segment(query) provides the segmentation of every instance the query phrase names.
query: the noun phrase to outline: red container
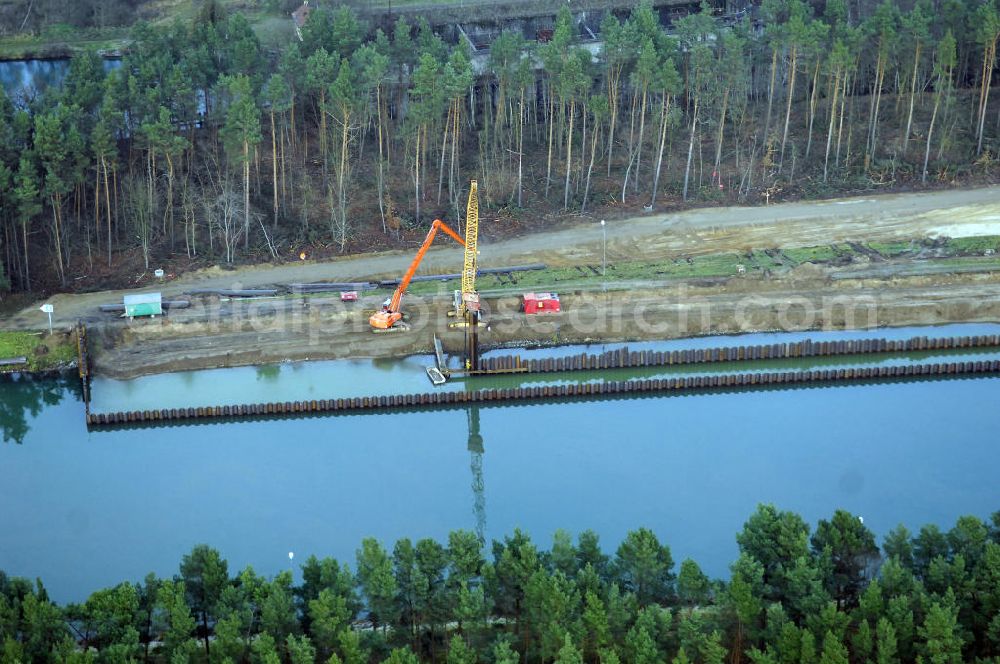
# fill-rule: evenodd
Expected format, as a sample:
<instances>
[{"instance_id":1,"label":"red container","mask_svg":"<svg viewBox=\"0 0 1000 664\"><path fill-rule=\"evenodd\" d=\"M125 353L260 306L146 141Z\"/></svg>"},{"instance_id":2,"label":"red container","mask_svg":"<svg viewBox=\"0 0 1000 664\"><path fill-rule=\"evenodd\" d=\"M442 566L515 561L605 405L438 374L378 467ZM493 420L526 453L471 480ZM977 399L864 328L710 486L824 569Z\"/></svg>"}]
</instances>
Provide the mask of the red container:
<instances>
[{"instance_id":1,"label":"red container","mask_svg":"<svg viewBox=\"0 0 1000 664\"><path fill-rule=\"evenodd\" d=\"M556 313L561 311L559 296L555 293L525 293L523 296L523 303L525 314Z\"/></svg>"}]
</instances>

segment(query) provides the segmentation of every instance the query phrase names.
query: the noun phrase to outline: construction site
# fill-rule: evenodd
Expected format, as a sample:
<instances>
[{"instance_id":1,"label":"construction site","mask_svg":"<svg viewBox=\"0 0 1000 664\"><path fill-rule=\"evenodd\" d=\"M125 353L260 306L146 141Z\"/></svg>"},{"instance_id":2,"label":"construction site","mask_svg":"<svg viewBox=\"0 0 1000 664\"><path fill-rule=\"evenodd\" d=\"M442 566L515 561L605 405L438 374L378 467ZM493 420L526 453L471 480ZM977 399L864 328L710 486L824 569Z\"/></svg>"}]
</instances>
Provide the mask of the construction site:
<instances>
[{"instance_id":1,"label":"construction site","mask_svg":"<svg viewBox=\"0 0 1000 664\"><path fill-rule=\"evenodd\" d=\"M464 217L450 222L435 220L414 254L381 255L244 273L241 280L215 276L184 284L165 280L161 291L125 292L116 303L110 293L56 296L47 302L58 326L70 322L78 331L79 365L88 423L96 425L205 417L237 417L444 404L795 383L995 372L997 336L946 337L925 326L1000 321L996 250L1000 237L989 234L997 208L993 189L965 190L960 215L952 205L957 192L773 206L756 212L768 222L752 220L748 210L698 211L612 224L606 222L493 244L481 242L477 181L472 180ZM313 360L361 360L399 363L409 374L378 385L361 375L354 388L326 393L321 380L307 399L244 403L237 395L196 403L145 403L142 409L90 408L91 377L130 380L142 375ZM855 341L804 347L790 345L788 334L827 333L838 330L864 330ZM704 337L710 344L698 353L665 352L665 340ZM777 331L778 346L747 346L723 336ZM929 333L900 345L880 337L879 328L908 328ZM779 231L789 244L783 248L734 250L734 243L766 247L761 239ZM38 311L26 310L11 320L16 325L37 324ZM304 279L323 271L333 279L275 282L272 274ZM543 360L561 357L560 346L580 353L577 361ZM599 384L578 383L566 373L582 370ZM722 363L706 379L695 366L704 362ZM802 360L814 357L847 357L816 367ZM829 245L810 246L809 237L829 237ZM539 361L520 355L543 348ZM647 343L638 354L622 344Z\"/></svg>"},{"instance_id":2,"label":"construction site","mask_svg":"<svg viewBox=\"0 0 1000 664\"><path fill-rule=\"evenodd\" d=\"M757 209L707 210L589 224L572 224L561 230L482 244L476 232L491 219L479 220L473 195L465 219L435 222L417 251L358 256L330 262L249 267L231 275L222 270L162 281L162 316L124 317L123 292L57 295L51 298L56 326L66 329L82 322L90 331L92 369L119 379L160 372L303 360L402 356L439 351L454 358L457 371L476 370L477 349L666 339L772 330L848 329L998 320L996 236L990 234L997 213L994 190L988 189L771 206ZM44 318L34 305L8 319L9 328L36 329Z\"/></svg>"},{"instance_id":3,"label":"construction site","mask_svg":"<svg viewBox=\"0 0 1000 664\"><path fill-rule=\"evenodd\" d=\"M0 616L2 650L13 661L351 662L355 664L796 661L985 661L999 654L994 586L1000 557L995 406L1000 394L1000 192L991 82L1000 32L1000 5L849 2L476 0L115 0L107 3L16 0L0 14L22 22L0 51L32 49L69 30L115 42L58 63L14 63L5 68L30 84L0 109L0 468ZM114 14L139 22L104 31Z\"/></svg>"}]
</instances>

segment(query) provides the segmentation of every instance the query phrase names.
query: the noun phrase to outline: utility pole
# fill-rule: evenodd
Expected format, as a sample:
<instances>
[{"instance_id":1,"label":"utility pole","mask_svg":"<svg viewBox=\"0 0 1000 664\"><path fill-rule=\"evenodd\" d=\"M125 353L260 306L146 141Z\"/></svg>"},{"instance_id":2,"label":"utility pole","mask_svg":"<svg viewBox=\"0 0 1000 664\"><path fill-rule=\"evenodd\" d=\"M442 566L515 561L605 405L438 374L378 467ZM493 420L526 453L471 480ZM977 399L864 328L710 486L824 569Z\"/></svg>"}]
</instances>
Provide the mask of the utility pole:
<instances>
[{"instance_id":1,"label":"utility pole","mask_svg":"<svg viewBox=\"0 0 1000 664\"><path fill-rule=\"evenodd\" d=\"M606 290L606 259L607 255L606 248L607 242L606 223L603 218L600 222L602 233L602 290Z\"/></svg>"},{"instance_id":2,"label":"utility pole","mask_svg":"<svg viewBox=\"0 0 1000 664\"><path fill-rule=\"evenodd\" d=\"M606 223L603 218L600 222L603 238L602 266L602 277L606 278L606 245L607 241L606 228Z\"/></svg>"}]
</instances>

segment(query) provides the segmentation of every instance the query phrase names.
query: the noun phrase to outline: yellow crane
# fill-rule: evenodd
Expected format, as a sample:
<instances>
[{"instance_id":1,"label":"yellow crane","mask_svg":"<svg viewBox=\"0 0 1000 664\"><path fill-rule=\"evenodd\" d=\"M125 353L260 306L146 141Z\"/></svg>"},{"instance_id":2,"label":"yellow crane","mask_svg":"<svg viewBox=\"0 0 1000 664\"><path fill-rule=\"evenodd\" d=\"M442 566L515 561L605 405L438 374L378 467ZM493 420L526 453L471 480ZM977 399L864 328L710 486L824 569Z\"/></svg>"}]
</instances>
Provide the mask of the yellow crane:
<instances>
[{"instance_id":1,"label":"yellow crane","mask_svg":"<svg viewBox=\"0 0 1000 664\"><path fill-rule=\"evenodd\" d=\"M479 295L476 289L476 280L478 268L478 237L479 227L478 184L476 180L472 180L467 204L466 217L464 257L460 293L456 293L456 314L464 319L461 324L466 328L465 370L473 372L479 369L478 347L478 328L481 311Z\"/></svg>"},{"instance_id":2,"label":"yellow crane","mask_svg":"<svg viewBox=\"0 0 1000 664\"><path fill-rule=\"evenodd\" d=\"M478 191L477 181L471 180L466 212L465 248L461 288L461 302L458 310L464 314L466 334L466 370L473 371L478 370L478 326L481 309L476 284L478 268L478 232L479 228ZM472 405L468 412L468 447L471 457L472 484L474 500L473 505L476 524L476 533L480 543L485 543L486 512L485 507L485 491L483 471L483 455L484 451L483 438L480 432L480 414L478 405Z\"/></svg>"},{"instance_id":3,"label":"yellow crane","mask_svg":"<svg viewBox=\"0 0 1000 664\"><path fill-rule=\"evenodd\" d=\"M477 180L471 180L467 205L466 218L464 258L461 283L461 301L458 307L459 313L464 314L470 310L479 311L479 298L475 288L478 266L478 233L479 229L478 190Z\"/></svg>"}]
</instances>

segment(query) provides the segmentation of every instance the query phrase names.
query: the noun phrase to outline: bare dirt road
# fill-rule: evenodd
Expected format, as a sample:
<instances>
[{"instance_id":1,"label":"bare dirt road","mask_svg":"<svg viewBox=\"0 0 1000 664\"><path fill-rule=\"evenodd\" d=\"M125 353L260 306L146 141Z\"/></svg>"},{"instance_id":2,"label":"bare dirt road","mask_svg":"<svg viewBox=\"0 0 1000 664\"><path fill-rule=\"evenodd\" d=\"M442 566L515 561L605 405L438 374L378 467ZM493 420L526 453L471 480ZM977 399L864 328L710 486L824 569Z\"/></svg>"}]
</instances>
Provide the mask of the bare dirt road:
<instances>
[{"instance_id":1,"label":"bare dirt road","mask_svg":"<svg viewBox=\"0 0 1000 664\"><path fill-rule=\"evenodd\" d=\"M902 259L871 262L863 255L846 265L804 263L746 275L697 279L645 279L617 283L606 293L599 281L588 288L562 287L564 313L550 317L527 317L518 311L517 291L487 293L490 327L480 334L487 346L603 340L657 339L758 330L840 328L1000 320L1000 268L992 256L978 264ZM408 296L404 309L411 317L412 332L373 336L366 319L386 294L380 290L356 303L341 303L335 294L242 301L192 297L192 306L159 319L128 322L98 311L99 304L120 302L123 291L53 296L55 323L66 328L81 319L89 323L92 357L99 372L120 377L165 371L293 360L351 357L389 357L430 351L435 334L452 350L461 349L463 331L448 328L449 293L443 284L436 295ZM747 208L716 208L619 220L607 223L608 261L620 263L775 248L787 249L852 242L988 235L1000 235L1000 187L983 189L848 199ZM256 266L234 270L212 269L185 275L161 285L149 284L170 298L195 288L246 288L323 280L352 281L400 275L412 257L411 250L381 254L352 256L330 262ZM542 261L552 267L601 263L602 235L601 225L591 222L481 245L480 264L485 267ZM441 245L428 254L422 273L454 272L460 267L461 253L455 246ZM35 304L2 323L5 328L37 328L45 323Z\"/></svg>"},{"instance_id":2,"label":"bare dirt road","mask_svg":"<svg viewBox=\"0 0 1000 664\"><path fill-rule=\"evenodd\" d=\"M804 330L1000 321L1000 274L960 275L931 281L924 277L908 277L891 283L847 280L829 281L824 270L818 269L804 278L736 281L699 286L685 282L627 291L587 291L562 294L564 313L550 316L526 316L518 310L516 297L487 298L489 327L480 331L481 343L487 347L667 339L712 334L727 334L766 330ZM309 308L289 300L225 303L220 316L213 304L161 320L89 327L88 337L97 372L114 377L126 378L149 373L297 360L400 356L431 352L434 335L443 341L446 351L461 352L464 331L448 328L447 298L408 298L411 331L373 336L363 311L345 306L333 298L311 301Z\"/></svg>"},{"instance_id":3,"label":"bare dirt road","mask_svg":"<svg viewBox=\"0 0 1000 664\"><path fill-rule=\"evenodd\" d=\"M864 197L750 207L703 208L672 214L655 214L607 222L608 261L628 261L777 247L788 248L820 245L844 241L907 239L943 235L951 236L1000 234L1000 186L976 189ZM194 288L247 288L298 282L360 280L375 277L395 277L404 271L413 254L409 250L369 255L358 255L321 263L308 262L244 267L234 270L214 268L186 274L162 284L148 283L143 290L160 289L166 299ZM600 262L603 232L597 223L588 222L481 245L480 265L486 267L541 261L553 266ZM124 290L93 293L56 295L45 300L55 305L54 323L60 327L96 317L98 304L120 302ZM429 274L456 271L461 262L461 252L446 243L429 251L420 272ZM43 323L35 303L0 324L3 328L37 328Z\"/></svg>"}]
</instances>

